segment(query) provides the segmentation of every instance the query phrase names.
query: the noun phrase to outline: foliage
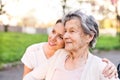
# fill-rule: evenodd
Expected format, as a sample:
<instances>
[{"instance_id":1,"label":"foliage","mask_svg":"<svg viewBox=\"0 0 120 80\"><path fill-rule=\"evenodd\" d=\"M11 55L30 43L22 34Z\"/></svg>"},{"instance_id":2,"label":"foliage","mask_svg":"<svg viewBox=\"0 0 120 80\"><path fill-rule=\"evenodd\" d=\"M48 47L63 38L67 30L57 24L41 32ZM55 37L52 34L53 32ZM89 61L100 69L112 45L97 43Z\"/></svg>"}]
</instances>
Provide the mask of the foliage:
<instances>
[{"instance_id":1,"label":"foliage","mask_svg":"<svg viewBox=\"0 0 120 80\"><path fill-rule=\"evenodd\" d=\"M30 34L22 33L8 32L0 32L0 64L2 63L6 63L10 62L19 61L23 54L26 48L30 45L34 43L38 43L40 42L47 41L47 34Z\"/></svg>"},{"instance_id":2,"label":"foliage","mask_svg":"<svg viewBox=\"0 0 120 80\"><path fill-rule=\"evenodd\" d=\"M96 46L96 49L103 50L120 50L120 36L119 35L115 37L107 35L101 35L98 39Z\"/></svg>"}]
</instances>

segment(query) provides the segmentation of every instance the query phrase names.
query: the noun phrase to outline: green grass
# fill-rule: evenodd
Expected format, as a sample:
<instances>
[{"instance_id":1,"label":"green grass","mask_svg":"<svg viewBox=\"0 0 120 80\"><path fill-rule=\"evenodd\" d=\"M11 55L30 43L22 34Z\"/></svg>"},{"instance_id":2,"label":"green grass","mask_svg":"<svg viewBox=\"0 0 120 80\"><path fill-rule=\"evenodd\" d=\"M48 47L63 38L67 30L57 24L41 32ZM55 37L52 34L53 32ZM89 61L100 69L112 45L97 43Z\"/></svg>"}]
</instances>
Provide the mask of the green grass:
<instances>
[{"instance_id":1,"label":"green grass","mask_svg":"<svg viewBox=\"0 0 120 80\"><path fill-rule=\"evenodd\" d=\"M36 43L43 42L47 41L47 36L48 38L47 34L27 34L23 33L9 32L0 32L0 66L3 63L7 63L16 61L20 61L21 58L24 53L24 52L28 46L30 46L32 44ZM102 50L106 50L119 49L120 51L120 46L119 37L117 36L118 37L106 36L100 36L98 39L96 46L97 49Z\"/></svg>"},{"instance_id":2,"label":"green grass","mask_svg":"<svg viewBox=\"0 0 120 80\"><path fill-rule=\"evenodd\" d=\"M30 45L36 43L43 42L47 41L47 35L45 34L28 34L22 33L8 32L4 33L6 32L0 32L0 64L5 63L17 61L19 61L23 54L26 48Z\"/></svg>"},{"instance_id":3,"label":"green grass","mask_svg":"<svg viewBox=\"0 0 120 80\"><path fill-rule=\"evenodd\" d=\"M106 35L102 36L104 35L100 36L97 40L96 49L101 50L120 50L120 35L115 37L111 36L106 36L108 35L104 36Z\"/></svg>"}]
</instances>

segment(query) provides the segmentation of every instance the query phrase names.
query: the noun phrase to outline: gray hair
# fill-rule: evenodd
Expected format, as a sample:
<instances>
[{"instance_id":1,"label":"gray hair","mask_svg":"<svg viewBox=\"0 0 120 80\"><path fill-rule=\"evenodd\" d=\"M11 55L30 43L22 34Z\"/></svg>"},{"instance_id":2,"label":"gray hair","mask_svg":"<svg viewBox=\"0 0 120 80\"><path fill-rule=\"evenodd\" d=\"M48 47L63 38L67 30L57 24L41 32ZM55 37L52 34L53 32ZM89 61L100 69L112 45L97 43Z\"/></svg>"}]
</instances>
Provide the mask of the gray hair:
<instances>
[{"instance_id":1,"label":"gray hair","mask_svg":"<svg viewBox=\"0 0 120 80\"><path fill-rule=\"evenodd\" d=\"M94 36L92 41L89 43L89 47L91 48L95 47L97 37L99 36L99 32L98 25L96 21L93 16L89 16L84 13L83 13L79 10L75 10L77 11L70 12L64 16L62 20L64 25L66 24L66 22L72 19L78 18L80 20L82 29L83 29L85 34L89 34L90 36L94 31Z\"/></svg>"}]
</instances>

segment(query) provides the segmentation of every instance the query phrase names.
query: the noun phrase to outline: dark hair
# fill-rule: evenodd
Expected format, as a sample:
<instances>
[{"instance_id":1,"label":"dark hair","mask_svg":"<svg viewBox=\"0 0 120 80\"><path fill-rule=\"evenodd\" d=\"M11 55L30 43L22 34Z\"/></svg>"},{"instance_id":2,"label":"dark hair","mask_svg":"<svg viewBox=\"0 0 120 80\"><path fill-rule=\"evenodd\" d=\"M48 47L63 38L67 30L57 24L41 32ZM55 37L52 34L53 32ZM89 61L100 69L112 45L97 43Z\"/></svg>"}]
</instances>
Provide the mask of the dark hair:
<instances>
[{"instance_id":1,"label":"dark hair","mask_svg":"<svg viewBox=\"0 0 120 80\"><path fill-rule=\"evenodd\" d=\"M59 19L56 21L56 25L58 23L62 23L62 19Z\"/></svg>"},{"instance_id":2,"label":"dark hair","mask_svg":"<svg viewBox=\"0 0 120 80\"><path fill-rule=\"evenodd\" d=\"M120 62L117 66L118 77L120 78Z\"/></svg>"}]
</instances>

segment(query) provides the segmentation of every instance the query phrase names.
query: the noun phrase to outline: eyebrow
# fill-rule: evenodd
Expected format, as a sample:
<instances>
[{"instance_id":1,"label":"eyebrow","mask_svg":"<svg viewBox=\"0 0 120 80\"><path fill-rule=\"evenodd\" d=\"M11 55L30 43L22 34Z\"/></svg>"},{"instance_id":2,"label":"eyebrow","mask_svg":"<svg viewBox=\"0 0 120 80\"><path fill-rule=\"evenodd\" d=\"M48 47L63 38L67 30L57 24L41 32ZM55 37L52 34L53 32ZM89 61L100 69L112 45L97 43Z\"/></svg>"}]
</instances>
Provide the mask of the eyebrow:
<instances>
[{"instance_id":1,"label":"eyebrow","mask_svg":"<svg viewBox=\"0 0 120 80\"><path fill-rule=\"evenodd\" d=\"M58 33L58 35L63 37L63 34L62 33ZM55 28L54 31L56 31Z\"/></svg>"},{"instance_id":2,"label":"eyebrow","mask_svg":"<svg viewBox=\"0 0 120 80\"><path fill-rule=\"evenodd\" d=\"M70 29L75 29L74 26L71 26ZM77 27L80 27L78 24ZM65 28L66 30L66 27Z\"/></svg>"},{"instance_id":3,"label":"eyebrow","mask_svg":"<svg viewBox=\"0 0 120 80\"><path fill-rule=\"evenodd\" d=\"M63 37L63 35L61 34L58 35Z\"/></svg>"}]
</instances>

